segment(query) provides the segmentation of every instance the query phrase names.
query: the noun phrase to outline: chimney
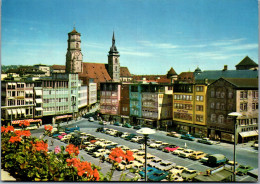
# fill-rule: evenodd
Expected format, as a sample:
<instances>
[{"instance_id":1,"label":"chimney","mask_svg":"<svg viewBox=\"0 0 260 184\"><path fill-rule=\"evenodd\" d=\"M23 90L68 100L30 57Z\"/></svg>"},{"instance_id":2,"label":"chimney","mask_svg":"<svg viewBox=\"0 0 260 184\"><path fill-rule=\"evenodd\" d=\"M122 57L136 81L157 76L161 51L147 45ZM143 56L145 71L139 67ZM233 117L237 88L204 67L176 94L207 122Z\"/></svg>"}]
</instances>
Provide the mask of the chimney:
<instances>
[{"instance_id":1,"label":"chimney","mask_svg":"<svg viewBox=\"0 0 260 184\"><path fill-rule=\"evenodd\" d=\"M224 65L223 71L224 71L228 70L228 65Z\"/></svg>"}]
</instances>

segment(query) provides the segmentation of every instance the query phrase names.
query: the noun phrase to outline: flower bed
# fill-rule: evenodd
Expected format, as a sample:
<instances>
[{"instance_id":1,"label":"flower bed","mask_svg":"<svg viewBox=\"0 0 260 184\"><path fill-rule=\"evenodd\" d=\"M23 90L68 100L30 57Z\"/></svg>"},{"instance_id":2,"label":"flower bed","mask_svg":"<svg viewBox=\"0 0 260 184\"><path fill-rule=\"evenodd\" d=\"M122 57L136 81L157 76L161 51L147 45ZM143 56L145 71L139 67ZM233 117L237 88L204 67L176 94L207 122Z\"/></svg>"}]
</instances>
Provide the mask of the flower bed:
<instances>
[{"instance_id":1,"label":"flower bed","mask_svg":"<svg viewBox=\"0 0 260 184\"><path fill-rule=\"evenodd\" d=\"M56 146L54 151L49 152L47 140L37 138L31 136L31 132L24 129L31 124L28 122L22 122L21 124L22 130L14 130L14 127L10 126L1 126L1 137L2 141L1 148L1 167L6 170L13 176L22 181L111 181L116 166L124 159L128 164L133 158L133 153L130 151L123 152L120 148L114 148L111 152L109 156L113 162L112 165L111 172L109 172L104 175L99 171L101 168L86 161L82 161L78 158L79 150L78 146L70 144L65 147L63 146ZM45 126L44 136L51 136L52 126ZM120 181L128 179L124 178L126 174L122 172L120 177ZM134 181L137 179L134 178L127 181Z\"/></svg>"}]
</instances>

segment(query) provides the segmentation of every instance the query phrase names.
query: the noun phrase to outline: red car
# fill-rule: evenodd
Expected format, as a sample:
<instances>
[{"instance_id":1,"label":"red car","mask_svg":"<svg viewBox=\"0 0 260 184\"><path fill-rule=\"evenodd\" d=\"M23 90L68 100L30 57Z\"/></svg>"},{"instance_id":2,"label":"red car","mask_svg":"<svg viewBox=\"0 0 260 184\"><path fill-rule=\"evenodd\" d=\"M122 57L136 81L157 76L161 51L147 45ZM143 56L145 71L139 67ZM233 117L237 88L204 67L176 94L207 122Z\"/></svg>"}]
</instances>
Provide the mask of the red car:
<instances>
[{"instance_id":1,"label":"red car","mask_svg":"<svg viewBox=\"0 0 260 184\"><path fill-rule=\"evenodd\" d=\"M169 152L167 153L172 152L178 149L179 147L180 146L173 145L169 145L169 146L164 148L163 151L165 152Z\"/></svg>"}]
</instances>

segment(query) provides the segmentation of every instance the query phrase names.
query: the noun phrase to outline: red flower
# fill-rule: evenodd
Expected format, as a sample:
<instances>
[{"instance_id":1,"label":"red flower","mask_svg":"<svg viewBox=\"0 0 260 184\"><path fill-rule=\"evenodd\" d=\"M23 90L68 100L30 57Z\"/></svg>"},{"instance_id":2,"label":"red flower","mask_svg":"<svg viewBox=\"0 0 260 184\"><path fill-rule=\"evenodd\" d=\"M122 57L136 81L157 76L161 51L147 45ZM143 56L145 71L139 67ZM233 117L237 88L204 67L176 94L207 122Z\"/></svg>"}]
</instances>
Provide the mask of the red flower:
<instances>
[{"instance_id":1,"label":"red flower","mask_svg":"<svg viewBox=\"0 0 260 184\"><path fill-rule=\"evenodd\" d=\"M31 134L30 130L24 130L22 133L22 135L27 137L31 136Z\"/></svg>"},{"instance_id":2,"label":"red flower","mask_svg":"<svg viewBox=\"0 0 260 184\"><path fill-rule=\"evenodd\" d=\"M16 142L20 142L21 141L21 137L19 136L11 136L10 140L8 141L12 143Z\"/></svg>"},{"instance_id":3,"label":"red flower","mask_svg":"<svg viewBox=\"0 0 260 184\"><path fill-rule=\"evenodd\" d=\"M34 146L36 150L39 151L43 151L47 152L48 150L48 144L46 143L42 140L41 141L37 141L34 145L32 142L33 148Z\"/></svg>"},{"instance_id":4,"label":"red flower","mask_svg":"<svg viewBox=\"0 0 260 184\"><path fill-rule=\"evenodd\" d=\"M130 151L127 150L125 154L124 151L120 148L117 147L117 148L112 149L110 154L109 157L111 159L119 163L123 160L127 160L125 161L129 162L131 161L134 160L133 153L134 152Z\"/></svg>"},{"instance_id":5,"label":"red flower","mask_svg":"<svg viewBox=\"0 0 260 184\"><path fill-rule=\"evenodd\" d=\"M93 174L94 177L96 181L100 181L99 180L100 176L99 178L99 173L97 169L94 169Z\"/></svg>"},{"instance_id":6,"label":"red flower","mask_svg":"<svg viewBox=\"0 0 260 184\"><path fill-rule=\"evenodd\" d=\"M4 132L5 132L6 128L3 126L1 126L1 133Z\"/></svg>"},{"instance_id":7,"label":"red flower","mask_svg":"<svg viewBox=\"0 0 260 184\"><path fill-rule=\"evenodd\" d=\"M45 125L44 127L46 131L50 131L51 132L53 128L51 125Z\"/></svg>"},{"instance_id":8,"label":"red flower","mask_svg":"<svg viewBox=\"0 0 260 184\"><path fill-rule=\"evenodd\" d=\"M75 154L76 157L79 153L79 148L74 146L73 144L69 144L68 146L67 144L65 151L69 153L69 155Z\"/></svg>"}]
</instances>

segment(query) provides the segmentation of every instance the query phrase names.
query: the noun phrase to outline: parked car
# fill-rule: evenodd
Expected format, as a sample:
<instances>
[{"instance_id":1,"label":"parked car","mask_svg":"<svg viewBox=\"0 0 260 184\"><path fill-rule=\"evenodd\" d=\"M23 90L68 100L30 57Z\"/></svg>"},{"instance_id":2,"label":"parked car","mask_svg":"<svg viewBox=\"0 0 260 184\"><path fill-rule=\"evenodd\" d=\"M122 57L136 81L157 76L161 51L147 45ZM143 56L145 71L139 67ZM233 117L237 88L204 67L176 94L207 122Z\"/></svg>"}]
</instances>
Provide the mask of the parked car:
<instances>
[{"instance_id":1,"label":"parked car","mask_svg":"<svg viewBox=\"0 0 260 184\"><path fill-rule=\"evenodd\" d=\"M121 136L121 138L124 138L130 135L130 133L126 132L124 132Z\"/></svg>"},{"instance_id":2,"label":"parked car","mask_svg":"<svg viewBox=\"0 0 260 184\"><path fill-rule=\"evenodd\" d=\"M134 126L133 128L138 130L142 128L142 126L140 125L136 125L138 126Z\"/></svg>"},{"instance_id":3,"label":"parked car","mask_svg":"<svg viewBox=\"0 0 260 184\"><path fill-rule=\"evenodd\" d=\"M180 175L181 174L183 170L188 169L186 167L182 166L175 166L175 168L171 169L169 172L175 175Z\"/></svg>"},{"instance_id":4,"label":"parked car","mask_svg":"<svg viewBox=\"0 0 260 184\"><path fill-rule=\"evenodd\" d=\"M118 126L122 126L121 125L119 122L116 122L112 125Z\"/></svg>"},{"instance_id":5,"label":"parked car","mask_svg":"<svg viewBox=\"0 0 260 184\"><path fill-rule=\"evenodd\" d=\"M93 117L89 117L89 120L90 122L94 122L95 121Z\"/></svg>"},{"instance_id":6,"label":"parked car","mask_svg":"<svg viewBox=\"0 0 260 184\"><path fill-rule=\"evenodd\" d=\"M80 131L80 127L76 126L76 127L69 128L65 128L65 133L70 133L76 131Z\"/></svg>"},{"instance_id":7,"label":"parked car","mask_svg":"<svg viewBox=\"0 0 260 184\"><path fill-rule=\"evenodd\" d=\"M148 175L156 171L157 171L159 170L153 167L147 167L147 175ZM140 177L141 175L141 178L144 178L145 176L145 168L144 168L140 171L139 172Z\"/></svg>"},{"instance_id":8,"label":"parked car","mask_svg":"<svg viewBox=\"0 0 260 184\"><path fill-rule=\"evenodd\" d=\"M155 141L155 142L150 144L149 147L152 148L156 148L160 146L161 144L162 146L162 141Z\"/></svg>"},{"instance_id":9,"label":"parked car","mask_svg":"<svg viewBox=\"0 0 260 184\"><path fill-rule=\"evenodd\" d=\"M132 126L130 124L126 123L122 125L122 127L131 128Z\"/></svg>"},{"instance_id":10,"label":"parked car","mask_svg":"<svg viewBox=\"0 0 260 184\"><path fill-rule=\"evenodd\" d=\"M253 170L253 167L252 167L248 165L240 165L236 170L237 175L239 175L244 176L242 175L247 175L248 171Z\"/></svg>"},{"instance_id":11,"label":"parked car","mask_svg":"<svg viewBox=\"0 0 260 184\"><path fill-rule=\"evenodd\" d=\"M109 150L105 149L99 149L95 152L93 152L93 156L96 157L101 157L103 155L108 154L111 152Z\"/></svg>"},{"instance_id":12,"label":"parked car","mask_svg":"<svg viewBox=\"0 0 260 184\"><path fill-rule=\"evenodd\" d=\"M169 146L164 148L163 151L168 153L171 152L172 152L178 149L179 147L180 146L173 145L169 145Z\"/></svg>"},{"instance_id":13,"label":"parked car","mask_svg":"<svg viewBox=\"0 0 260 184\"><path fill-rule=\"evenodd\" d=\"M188 134L184 134L186 135L181 135L181 139L186 139L187 140L194 141L195 139L192 135Z\"/></svg>"},{"instance_id":14,"label":"parked car","mask_svg":"<svg viewBox=\"0 0 260 184\"><path fill-rule=\"evenodd\" d=\"M138 140L143 139L143 136L136 136L132 138L131 141L132 142L138 142Z\"/></svg>"},{"instance_id":15,"label":"parked car","mask_svg":"<svg viewBox=\"0 0 260 184\"><path fill-rule=\"evenodd\" d=\"M194 170L190 170L186 169L182 171L181 175L185 182L186 181L192 181L193 178L198 175L198 171Z\"/></svg>"},{"instance_id":16,"label":"parked car","mask_svg":"<svg viewBox=\"0 0 260 184\"><path fill-rule=\"evenodd\" d=\"M163 144L157 147L158 150L162 150L167 147L169 146L169 144L167 145Z\"/></svg>"},{"instance_id":17,"label":"parked car","mask_svg":"<svg viewBox=\"0 0 260 184\"><path fill-rule=\"evenodd\" d=\"M185 150L184 149L184 148L179 147L178 149L172 152L172 154L177 155L178 155Z\"/></svg>"},{"instance_id":18,"label":"parked car","mask_svg":"<svg viewBox=\"0 0 260 184\"><path fill-rule=\"evenodd\" d=\"M156 181L157 182L162 180L166 178L169 173L161 170L157 170L159 171L155 171L148 175L148 181Z\"/></svg>"},{"instance_id":19,"label":"parked car","mask_svg":"<svg viewBox=\"0 0 260 184\"><path fill-rule=\"evenodd\" d=\"M115 133L117 134L113 135L116 137L121 137L123 134L124 133L119 131Z\"/></svg>"},{"instance_id":20,"label":"parked car","mask_svg":"<svg viewBox=\"0 0 260 184\"><path fill-rule=\"evenodd\" d=\"M201 151L196 151L192 153L189 158L196 160L198 160L204 157L205 155L206 157L206 153L205 153Z\"/></svg>"},{"instance_id":21,"label":"parked car","mask_svg":"<svg viewBox=\"0 0 260 184\"><path fill-rule=\"evenodd\" d=\"M161 170L165 171L169 171L170 170L176 166L176 163L174 163L170 161L164 160L165 161L161 161L160 165L162 166L161 169Z\"/></svg>"},{"instance_id":22,"label":"parked car","mask_svg":"<svg viewBox=\"0 0 260 184\"><path fill-rule=\"evenodd\" d=\"M178 132L173 131L168 133L167 132L167 136L169 136L179 138L181 137L181 134L176 133Z\"/></svg>"},{"instance_id":23,"label":"parked car","mask_svg":"<svg viewBox=\"0 0 260 184\"><path fill-rule=\"evenodd\" d=\"M208 138L201 138L203 139L199 139L198 142L201 143L208 144L211 145L215 143Z\"/></svg>"},{"instance_id":24,"label":"parked car","mask_svg":"<svg viewBox=\"0 0 260 184\"><path fill-rule=\"evenodd\" d=\"M134 136L135 138L136 134L131 134L127 136L123 139L127 140L131 140Z\"/></svg>"},{"instance_id":25,"label":"parked car","mask_svg":"<svg viewBox=\"0 0 260 184\"><path fill-rule=\"evenodd\" d=\"M186 158L190 157L190 154L191 156L194 151L190 149L187 149L185 150L178 155L181 157Z\"/></svg>"}]
</instances>

